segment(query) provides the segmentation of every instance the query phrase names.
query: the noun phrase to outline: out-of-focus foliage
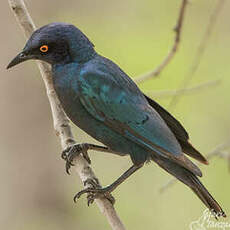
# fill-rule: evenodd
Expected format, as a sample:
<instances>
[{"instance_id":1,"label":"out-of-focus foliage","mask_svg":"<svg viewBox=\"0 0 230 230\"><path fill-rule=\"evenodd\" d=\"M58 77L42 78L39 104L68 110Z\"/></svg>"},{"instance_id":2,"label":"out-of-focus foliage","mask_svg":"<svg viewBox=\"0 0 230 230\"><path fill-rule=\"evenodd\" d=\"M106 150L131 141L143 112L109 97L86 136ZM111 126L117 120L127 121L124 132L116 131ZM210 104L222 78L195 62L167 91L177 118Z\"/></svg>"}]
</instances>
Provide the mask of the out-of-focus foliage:
<instances>
[{"instance_id":1,"label":"out-of-focus foliage","mask_svg":"<svg viewBox=\"0 0 230 230\"><path fill-rule=\"evenodd\" d=\"M1 153L0 170L1 191L0 228L13 230L42 229L56 230L63 229L109 229L108 225L94 204L89 209L84 198L75 205L72 201L73 194L83 188L75 176L67 176L64 170L64 163L60 157L61 148L53 130L50 110L41 78L34 63L28 62L6 72L5 67L11 59L24 46L25 40L8 6L7 1L0 1L1 25L0 88L1 128L0 149ZM152 69L160 63L170 48L174 38L173 30L181 1L161 0L94 1L90 0L43 1L27 1L28 7L37 25L41 26L50 22L61 21L73 23L85 32L95 45L98 52L113 60L132 77ZM182 122L189 132L193 144L205 154L229 137L230 131L230 77L230 44L230 3L227 3L214 30L199 69L190 86L207 81L222 78L222 84L218 87L183 97L173 114ZM190 190L180 183L160 195L159 190L171 177L152 163L144 167L113 193L117 200L115 206L127 229L189 229L189 223L201 216L204 206ZM170 65L164 70L159 78L139 85L142 90L155 90L176 89L190 68L199 43L207 26L210 14L217 2L192 0L188 7L179 51ZM209 167L202 167L204 176L202 180L222 206L228 215L230 215L229 181L230 177L226 162L218 158L211 160ZM131 164L129 158L114 156L110 154L91 152L93 167L104 185L109 184ZM87 135L74 127L75 136L79 142L92 141ZM157 100L167 108L171 99Z\"/></svg>"}]
</instances>

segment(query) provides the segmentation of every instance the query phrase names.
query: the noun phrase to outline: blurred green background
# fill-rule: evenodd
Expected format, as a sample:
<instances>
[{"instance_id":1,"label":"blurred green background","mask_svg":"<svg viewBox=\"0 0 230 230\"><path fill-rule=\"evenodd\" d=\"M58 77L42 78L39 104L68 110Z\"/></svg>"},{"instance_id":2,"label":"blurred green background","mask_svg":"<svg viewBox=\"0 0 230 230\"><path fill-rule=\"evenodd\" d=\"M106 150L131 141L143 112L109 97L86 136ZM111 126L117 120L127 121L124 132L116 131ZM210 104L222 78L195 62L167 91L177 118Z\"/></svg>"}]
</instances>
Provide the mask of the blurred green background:
<instances>
[{"instance_id":1,"label":"blurred green background","mask_svg":"<svg viewBox=\"0 0 230 230\"><path fill-rule=\"evenodd\" d=\"M60 157L61 147L53 129L51 114L44 86L35 63L27 62L9 71L5 70L6 65L24 47L25 39L9 8L7 0L0 2L1 25L0 86L1 129L0 148L1 153L0 168L1 187L0 192L0 229L23 230L31 229L70 230L111 229L95 204L88 208L84 197L75 205L71 199L75 193L83 188L76 175L69 176L65 173L64 164ZM98 52L116 62L129 76L133 77L150 70L157 66L169 51L174 39L173 28L176 22L181 1L169 0L119 0L115 1L101 0L36 1L28 0L26 3L35 22L38 27L51 22L58 21L73 23L85 32L95 45ZM229 63L230 57L230 1L226 3L212 34L201 64L190 85L194 86L203 82L222 78L222 85L182 97L173 113L184 125L190 134L191 142L205 155L230 136L230 67ZM117 200L115 207L127 229L189 229L189 223L201 216L205 207L189 189L179 182L162 194L158 190L172 178L153 163L145 166L113 193ZM158 78L139 85L143 91L151 91L177 89L190 68L208 23L210 15L218 0L208 1L191 0L187 10L180 48L174 59ZM211 160L209 167L201 166L204 176L202 180L213 195L222 205L228 216L230 215L230 178L227 162L222 159L216 158ZM92 166L104 186L109 184L131 165L130 158L114 156L110 154L91 152ZM74 135L79 142L93 141L82 131L74 127ZM156 100L167 108L171 98L165 98Z\"/></svg>"}]
</instances>

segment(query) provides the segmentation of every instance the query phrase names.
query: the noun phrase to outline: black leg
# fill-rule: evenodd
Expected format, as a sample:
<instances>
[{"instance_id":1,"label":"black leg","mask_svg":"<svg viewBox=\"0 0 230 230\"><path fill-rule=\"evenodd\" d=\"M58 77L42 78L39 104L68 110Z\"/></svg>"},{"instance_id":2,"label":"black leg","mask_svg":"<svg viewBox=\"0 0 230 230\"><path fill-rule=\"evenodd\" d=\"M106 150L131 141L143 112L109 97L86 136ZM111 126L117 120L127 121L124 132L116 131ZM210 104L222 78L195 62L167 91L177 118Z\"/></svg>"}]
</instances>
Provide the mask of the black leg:
<instances>
[{"instance_id":1,"label":"black leg","mask_svg":"<svg viewBox=\"0 0 230 230\"><path fill-rule=\"evenodd\" d=\"M90 184L90 188L87 188L77 193L74 197L74 201L76 202L76 200L80 198L84 193L88 193L87 200L88 198L88 204L89 204L93 203L94 199L95 199L102 196L107 196L113 191L123 182L136 171L143 166L143 164L138 166L134 165L132 166L115 181L110 185L101 189L95 182L89 181L88 180L86 184Z\"/></svg>"},{"instance_id":2,"label":"black leg","mask_svg":"<svg viewBox=\"0 0 230 230\"><path fill-rule=\"evenodd\" d=\"M62 155L61 155L64 160L66 160L66 171L69 175L69 170L73 165L72 161L73 163L74 158L78 156L80 154L84 155L83 156L90 165L91 161L88 154L88 150L94 150L104 152L108 152L116 154L120 154L118 153L113 151L108 148L109 147L101 146L87 143L83 143L81 144L75 144L69 147L62 152Z\"/></svg>"}]
</instances>

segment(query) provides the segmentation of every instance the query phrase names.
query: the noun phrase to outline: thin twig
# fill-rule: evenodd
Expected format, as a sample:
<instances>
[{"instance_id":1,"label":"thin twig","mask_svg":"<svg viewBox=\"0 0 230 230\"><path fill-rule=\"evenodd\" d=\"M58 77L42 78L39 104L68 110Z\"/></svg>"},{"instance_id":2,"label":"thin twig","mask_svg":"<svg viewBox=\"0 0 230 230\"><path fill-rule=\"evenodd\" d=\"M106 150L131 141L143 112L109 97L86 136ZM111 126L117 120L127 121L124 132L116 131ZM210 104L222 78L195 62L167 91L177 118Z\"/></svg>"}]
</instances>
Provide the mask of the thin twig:
<instances>
[{"instance_id":1,"label":"thin twig","mask_svg":"<svg viewBox=\"0 0 230 230\"><path fill-rule=\"evenodd\" d=\"M193 64L192 64L191 68L188 73L185 77L181 84L180 89L186 89L189 84L194 76L200 65L201 61L202 58L207 47L209 40L211 36L210 36L217 21L219 15L220 15L222 8L223 10L224 5L226 2L226 0L218 0L217 4L212 13L210 17L209 23L206 30L202 40L198 47L197 53L194 58ZM171 101L169 107L170 110L175 109L175 108L178 103L180 98L182 97L183 93L182 94L174 96Z\"/></svg>"},{"instance_id":2,"label":"thin twig","mask_svg":"<svg viewBox=\"0 0 230 230\"><path fill-rule=\"evenodd\" d=\"M64 149L75 143L69 123L69 121L65 114L57 97L55 91L53 87L52 76L50 69L48 65L40 62L37 62L44 82L46 87L47 93L48 98L50 103L53 118L54 126L57 136L59 136L63 150ZM35 29L35 26L26 8L23 0L8 0L8 1L13 12L27 39L32 33ZM97 198L96 202L100 210L105 216L108 222L113 230L126 230L123 224L119 218L113 206L107 199L103 198ZM83 157L79 155L74 162L75 166L74 167L80 178L82 182L86 181L87 179L91 179L95 178L95 175L91 168Z\"/></svg>"},{"instance_id":3,"label":"thin twig","mask_svg":"<svg viewBox=\"0 0 230 230\"><path fill-rule=\"evenodd\" d=\"M217 80L209 81L195 86L193 87L187 88L185 89L171 90L153 91L155 92L149 91L145 91L146 94L154 98L165 98L170 97L176 95L184 94L185 95L192 94L195 92L199 92L214 87L218 86L221 82L221 80L219 79Z\"/></svg>"},{"instance_id":4,"label":"thin twig","mask_svg":"<svg viewBox=\"0 0 230 230\"><path fill-rule=\"evenodd\" d=\"M223 143L218 145L211 151L206 155L206 159L209 160L216 156L218 156L227 159L229 164L230 154L223 151L230 148L230 140L227 140L227 141ZM177 183L179 181L175 178L174 178L170 180L164 185L160 188L160 193L161 193L165 192L168 188ZM199 166L201 166L203 165L199 163Z\"/></svg>"},{"instance_id":5,"label":"thin twig","mask_svg":"<svg viewBox=\"0 0 230 230\"><path fill-rule=\"evenodd\" d=\"M186 7L188 3L188 0L182 0L182 3L180 8L179 15L176 26L174 28L175 34L176 32L175 37L174 43L171 49L168 54L160 64L154 70L137 77L134 79L136 83L139 83L149 79L149 78L158 77L161 72L170 62L176 53L178 49L181 37L182 25L183 27L184 18Z\"/></svg>"}]
</instances>

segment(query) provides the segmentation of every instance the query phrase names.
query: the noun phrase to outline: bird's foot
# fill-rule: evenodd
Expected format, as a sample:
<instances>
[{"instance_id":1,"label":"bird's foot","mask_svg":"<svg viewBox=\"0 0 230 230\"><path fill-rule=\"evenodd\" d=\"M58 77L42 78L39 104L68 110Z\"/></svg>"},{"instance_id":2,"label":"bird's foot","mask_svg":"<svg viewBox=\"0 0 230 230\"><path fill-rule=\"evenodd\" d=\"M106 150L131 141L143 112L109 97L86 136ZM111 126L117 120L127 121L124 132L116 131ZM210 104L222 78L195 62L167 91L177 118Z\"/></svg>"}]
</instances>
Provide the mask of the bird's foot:
<instances>
[{"instance_id":1,"label":"bird's foot","mask_svg":"<svg viewBox=\"0 0 230 230\"><path fill-rule=\"evenodd\" d=\"M81 154L82 154L86 161L87 161L90 165L91 161L88 154L89 144L85 143L81 144L75 144L67 148L62 152L61 156L66 162L66 171L69 175L70 174L69 171L71 167L72 165L73 167L73 163L72 163L74 159L75 158Z\"/></svg>"},{"instance_id":2,"label":"bird's foot","mask_svg":"<svg viewBox=\"0 0 230 230\"><path fill-rule=\"evenodd\" d=\"M99 182L96 178L94 179L88 179L84 182L84 186L88 185L89 187L77 193L74 197L74 202L76 202L83 194L87 193L87 197L88 203L87 201L88 206L93 203L95 199L100 198L105 198L109 200L112 205L114 205L115 201L115 199L111 194L112 190L110 186L104 188L103 189L99 183Z\"/></svg>"}]
</instances>

